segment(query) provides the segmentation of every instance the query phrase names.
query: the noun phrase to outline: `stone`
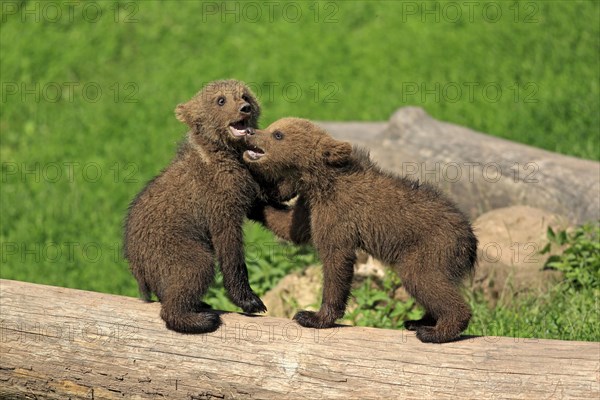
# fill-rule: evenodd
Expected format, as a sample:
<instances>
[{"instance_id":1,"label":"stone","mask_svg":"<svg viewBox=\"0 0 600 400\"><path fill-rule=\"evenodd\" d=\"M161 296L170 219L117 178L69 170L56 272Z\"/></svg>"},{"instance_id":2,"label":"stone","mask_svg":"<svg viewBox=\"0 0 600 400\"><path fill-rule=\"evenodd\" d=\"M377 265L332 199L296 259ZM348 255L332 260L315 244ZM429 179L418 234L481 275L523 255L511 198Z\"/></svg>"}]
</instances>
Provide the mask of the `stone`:
<instances>
[{"instance_id":1,"label":"stone","mask_svg":"<svg viewBox=\"0 0 600 400\"><path fill-rule=\"evenodd\" d=\"M480 216L473 224L479 242L478 251L478 263L472 285L473 289L481 289L489 300L495 301L499 299L505 294L512 295L525 291L545 290L561 279L562 275L559 271L542 269L550 254L559 254L561 250L553 246L551 253L541 255L540 251L548 244L547 229L551 226L555 231L569 227L566 218L550 212L526 206L513 206L490 211Z\"/></svg>"},{"instance_id":2,"label":"stone","mask_svg":"<svg viewBox=\"0 0 600 400\"><path fill-rule=\"evenodd\" d=\"M309 310L318 310L320 305L322 282L322 266L309 266L303 271L297 272L293 272L282 278L275 287L263 295L261 299L268 309L266 315L274 317L292 318L298 309Z\"/></svg>"},{"instance_id":3,"label":"stone","mask_svg":"<svg viewBox=\"0 0 600 400\"><path fill-rule=\"evenodd\" d=\"M386 266L382 262L367 254L361 251L354 266L354 272L355 276L368 277L375 277L380 279L384 278Z\"/></svg>"}]
</instances>

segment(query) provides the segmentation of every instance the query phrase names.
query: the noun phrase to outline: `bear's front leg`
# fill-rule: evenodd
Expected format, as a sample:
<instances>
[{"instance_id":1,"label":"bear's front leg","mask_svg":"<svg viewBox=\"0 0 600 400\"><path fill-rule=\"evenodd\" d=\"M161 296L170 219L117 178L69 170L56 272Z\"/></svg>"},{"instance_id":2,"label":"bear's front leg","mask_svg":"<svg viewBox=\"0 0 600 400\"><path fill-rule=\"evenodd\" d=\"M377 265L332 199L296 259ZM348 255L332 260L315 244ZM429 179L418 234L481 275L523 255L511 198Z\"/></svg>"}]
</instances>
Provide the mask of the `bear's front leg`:
<instances>
[{"instance_id":1,"label":"bear's front leg","mask_svg":"<svg viewBox=\"0 0 600 400\"><path fill-rule=\"evenodd\" d=\"M323 261L323 298L321 307L318 312L306 311L300 311L293 317L297 322L304 327L320 328L326 328L334 326L336 320L344 316L348 298L350 293L354 270L354 264L356 257L355 251L349 249L332 249L324 254L321 251L321 257Z\"/></svg>"},{"instance_id":2,"label":"bear's front leg","mask_svg":"<svg viewBox=\"0 0 600 400\"><path fill-rule=\"evenodd\" d=\"M291 206L281 205L272 205L262 202L257 202L248 214L248 218L261 223L280 238L298 245L310 244L311 238L310 212L304 198L300 196L295 205Z\"/></svg>"},{"instance_id":3,"label":"bear's front leg","mask_svg":"<svg viewBox=\"0 0 600 400\"><path fill-rule=\"evenodd\" d=\"M252 290L249 283L247 268L245 262L244 255L242 226L241 221L239 224L222 222L222 223L211 228L211 234L213 245L222 273L224 286L232 302L239 307L246 313L257 313L267 311L266 307L261 300Z\"/></svg>"}]
</instances>

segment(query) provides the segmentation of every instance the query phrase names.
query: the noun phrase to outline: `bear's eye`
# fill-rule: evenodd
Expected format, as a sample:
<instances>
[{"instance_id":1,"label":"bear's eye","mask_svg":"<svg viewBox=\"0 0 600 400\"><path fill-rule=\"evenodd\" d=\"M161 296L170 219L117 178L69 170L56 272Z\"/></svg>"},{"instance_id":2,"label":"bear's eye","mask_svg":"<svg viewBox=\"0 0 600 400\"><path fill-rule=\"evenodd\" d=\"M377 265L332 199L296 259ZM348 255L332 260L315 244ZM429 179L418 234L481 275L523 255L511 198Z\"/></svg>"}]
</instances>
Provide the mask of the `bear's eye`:
<instances>
[{"instance_id":1,"label":"bear's eye","mask_svg":"<svg viewBox=\"0 0 600 400\"><path fill-rule=\"evenodd\" d=\"M282 140L284 136L282 132L278 131L276 131L273 133L273 137L277 140Z\"/></svg>"},{"instance_id":2,"label":"bear's eye","mask_svg":"<svg viewBox=\"0 0 600 400\"><path fill-rule=\"evenodd\" d=\"M219 106L223 106L225 104L226 100L227 99L223 96L221 96L217 99L217 103Z\"/></svg>"},{"instance_id":3,"label":"bear's eye","mask_svg":"<svg viewBox=\"0 0 600 400\"><path fill-rule=\"evenodd\" d=\"M250 103L250 101L249 97L245 94L243 95L242 96L242 100L244 100L246 102Z\"/></svg>"}]
</instances>

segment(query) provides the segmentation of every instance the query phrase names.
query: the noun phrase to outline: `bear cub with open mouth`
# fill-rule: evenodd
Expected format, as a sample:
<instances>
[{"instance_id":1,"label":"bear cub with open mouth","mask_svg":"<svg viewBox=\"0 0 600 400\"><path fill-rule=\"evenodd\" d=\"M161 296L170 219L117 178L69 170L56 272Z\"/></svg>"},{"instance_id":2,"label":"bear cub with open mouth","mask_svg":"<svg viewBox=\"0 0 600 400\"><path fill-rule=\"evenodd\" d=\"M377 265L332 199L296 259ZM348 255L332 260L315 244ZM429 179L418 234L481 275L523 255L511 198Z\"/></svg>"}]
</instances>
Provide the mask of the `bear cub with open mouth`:
<instances>
[{"instance_id":1,"label":"bear cub with open mouth","mask_svg":"<svg viewBox=\"0 0 600 400\"><path fill-rule=\"evenodd\" d=\"M211 332L218 328L221 319L201 299L214 279L215 260L219 263L223 276L223 283L231 300L246 313L265 312L266 307L250 287L244 256L242 224L247 215L264 223L264 208L271 200L248 169L242 160L246 130L257 126L260 113L259 104L249 88L241 82L233 80L212 82L185 104L176 107L176 117L190 128L173 161L139 193L130 205L125 224L125 255L146 301L154 292L161 303L161 316L169 329L189 333ZM275 187L271 194L278 193Z\"/></svg>"},{"instance_id":2,"label":"bear cub with open mouth","mask_svg":"<svg viewBox=\"0 0 600 400\"><path fill-rule=\"evenodd\" d=\"M384 172L370 160L368 153L347 143L335 140L322 129L309 121L296 118L284 118L274 123L264 130L250 130L246 139L248 150L244 152L244 161L257 173L272 179L284 178L296 183L295 189L299 195L296 205L288 210L276 210L278 225L272 229L281 237L298 243L312 241L323 263L323 298L319 312L300 311L293 317L301 326L317 328L331 327L344 315L351 288L357 249L361 249L391 266L401 279L405 288L426 310L425 317L416 321L405 321L406 329L415 330L420 341L441 343L454 340L467 328L471 315L470 308L460 293L461 282L475 269L477 240L467 218L453 203L432 186Z\"/></svg>"}]
</instances>

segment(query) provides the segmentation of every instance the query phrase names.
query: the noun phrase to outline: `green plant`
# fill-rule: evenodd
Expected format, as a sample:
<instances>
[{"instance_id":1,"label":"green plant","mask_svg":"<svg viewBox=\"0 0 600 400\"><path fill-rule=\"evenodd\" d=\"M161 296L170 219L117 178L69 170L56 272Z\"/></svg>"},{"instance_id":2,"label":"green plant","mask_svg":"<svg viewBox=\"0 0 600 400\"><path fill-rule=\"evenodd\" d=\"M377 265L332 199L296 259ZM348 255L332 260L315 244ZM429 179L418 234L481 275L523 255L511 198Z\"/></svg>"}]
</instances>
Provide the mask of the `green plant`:
<instances>
[{"instance_id":1,"label":"green plant","mask_svg":"<svg viewBox=\"0 0 600 400\"><path fill-rule=\"evenodd\" d=\"M554 289L546 293L531 293L527 295L521 295L494 307L489 307L484 296L481 292L471 293L468 298L473 311L473 317L468 328L465 333L470 335L497 336L505 336L519 338L529 338L596 341L600 340L600 314L598 310L598 290L579 291L566 289L563 285L557 285Z\"/></svg>"},{"instance_id":2,"label":"green plant","mask_svg":"<svg viewBox=\"0 0 600 400\"><path fill-rule=\"evenodd\" d=\"M557 246L566 246L566 249L559 255L553 255L548 258L544 268L558 270L564 273L567 285L576 289L596 289L600 287L600 224L590 224L592 223L577 227L574 231L569 233L564 230L556 232L550 227L548 228L547 235L549 242L541 252L543 254L548 253L551 249L553 244Z\"/></svg>"},{"instance_id":3,"label":"green plant","mask_svg":"<svg viewBox=\"0 0 600 400\"><path fill-rule=\"evenodd\" d=\"M388 270L382 279L378 279L369 277L359 284L352 292L352 302L355 303L355 307L350 306L351 311L348 311L344 319L355 325L362 326L368 326L382 328L401 328L405 319L418 319L422 314L422 310L416 306L413 298L403 301L395 298L395 293L401 286L401 282L397 275L393 272Z\"/></svg>"}]
</instances>

